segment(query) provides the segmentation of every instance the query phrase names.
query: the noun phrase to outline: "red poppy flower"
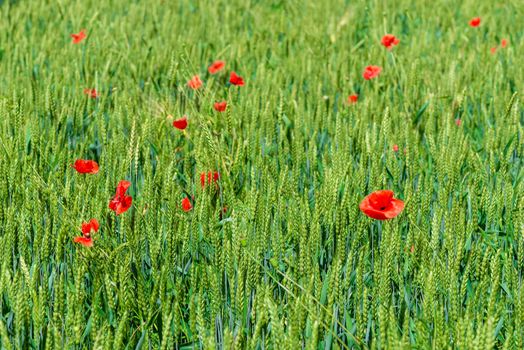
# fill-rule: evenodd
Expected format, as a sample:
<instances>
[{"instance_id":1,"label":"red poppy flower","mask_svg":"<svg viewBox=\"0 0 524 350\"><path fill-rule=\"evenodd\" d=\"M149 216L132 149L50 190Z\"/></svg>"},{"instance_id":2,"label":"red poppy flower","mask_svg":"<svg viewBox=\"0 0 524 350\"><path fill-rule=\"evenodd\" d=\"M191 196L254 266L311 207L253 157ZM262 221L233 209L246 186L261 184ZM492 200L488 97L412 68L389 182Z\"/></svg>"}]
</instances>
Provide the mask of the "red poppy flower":
<instances>
[{"instance_id":1,"label":"red poppy flower","mask_svg":"<svg viewBox=\"0 0 524 350\"><path fill-rule=\"evenodd\" d=\"M182 208L185 212L187 212L191 211L193 207L190 201L186 196L181 202Z\"/></svg>"},{"instance_id":2,"label":"red poppy flower","mask_svg":"<svg viewBox=\"0 0 524 350\"><path fill-rule=\"evenodd\" d=\"M109 203L109 208L115 212L117 216L127 211L131 207L132 203L132 197L126 195L126 190L130 187L131 183L129 181L121 180L117 186L116 193L112 200Z\"/></svg>"},{"instance_id":3,"label":"red poppy flower","mask_svg":"<svg viewBox=\"0 0 524 350\"><path fill-rule=\"evenodd\" d=\"M91 237L90 237L79 236L74 238L74 242L77 243L78 243L86 247L92 247L93 245L93 241Z\"/></svg>"},{"instance_id":4,"label":"red poppy flower","mask_svg":"<svg viewBox=\"0 0 524 350\"><path fill-rule=\"evenodd\" d=\"M238 75L233 71L230 75L230 83L237 86L244 86L244 82L243 78Z\"/></svg>"},{"instance_id":5,"label":"red poppy flower","mask_svg":"<svg viewBox=\"0 0 524 350\"><path fill-rule=\"evenodd\" d=\"M189 80L187 84L190 88L195 90L200 88L203 84L199 76L197 75L195 75Z\"/></svg>"},{"instance_id":6,"label":"red poppy flower","mask_svg":"<svg viewBox=\"0 0 524 350\"><path fill-rule=\"evenodd\" d=\"M461 126L462 122L461 123L461 119L457 118L456 120L455 118L455 123L457 126Z\"/></svg>"},{"instance_id":7,"label":"red poppy flower","mask_svg":"<svg viewBox=\"0 0 524 350\"><path fill-rule=\"evenodd\" d=\"M75 161L74 165L71 166L78 172L82 174L94 174L98 173L99 169L99 165L95 161L91 160L86 160L80 159Z\"/></svg>"},{"instance_id":8,"label":"red poppy flower","mask_svg":"<svg viewBox=\"0 0 524 350\"><path fill-rule=\"evenodd\" d=\"M504 48L507 46L508 42L508 40L506 39L502 39L501 42L501 47Z\"/></svg>"},{"instance_id":9,"label":"red poppy flower","mask_svg":"<svg viewBox=\"0 0 524 350\"><path fill-rule=\"evenodd\" d=\"M81 232L82 230L82 236L76 237L74 238L74 242L83 245L87 247L92 247L93 245L93 241L91 236L91 232L94 231L93 233L99 232L98 231L99 227L99 223L96 219L92 219L87 223L82 223Z\"/></svg>"},{"instance_id":10,"label":"red poppy flower","mask_svg":"<svg viewBox=\"0 0 524 350\"><path fill-rule=\"evenodd\" d=\"M224 112L226 110L227 106L227 102L226 101L223 101L219 102L215 102L213 106L214 109L219 112Z\"/></svg>"},{"instance_id":11,"label":"red poppy flower","mask_svg":"<svg viewBox=\"0 0 524 350\"><path fill-rule=\"evenodd\" d=\"M363 213L369 217L379 220L384 220L391 219L395 217L400 214L404 207L404 202L401 200L393 198L394 193L390 190L380 190L372 193L366 197L364 199L360 204L360 209Z\"/></svg>"},{"instance_id":12,"label":"red poppy flower","mask_svg":"<svg viewBox=\"0 0 524 350\"><path fill-rule=\"evenodd\" d=\"M220 60L218 60L214 62L208 67L208 72L211 74L215 74L221 70L225 67L225 62Z\"/></svg>"},{"instance_id":13,"label":"red poppy flower","mask_svg":"<svg viewBox=\"0 0 524 350\"><path fill-rule=\"evenodd\" d=\"M92 88L93 89L85 88L83 92L84 94L89 96L94 99L95 99L100 96L99 95L96 89Z\"/></svg>"},{"instance_id":14,"label":"red poppy flower","mask_svg":"<svg viewBox=\"0 0 524 350\"><path fill-rule=\"evenodd\" d=\"M207 184L211 184L212 182L216 183L219 180L220 176L218 172L217 171L213 172L209 171L207 174ZM200 178L201 186L204 187L206 183L206 173L204 172L202 172L200 176Z\"/></svg>"},{"instance_id":15,"label":"red poppy flower","mask_svg":"<svg viewBox=\"0 0 524 350\"><path fill-rule=\"evenodd\" d=\"M84 235L90 235L91 231L98 232L99 226L99 224L97 220L96 219L92 219L87 223L82 223L81 230Z\"/></svg>"},{"instance_id":16,"label":"red poppy flower","mask_svg":"<svg viewBox=\"0 0 524 350\"><path fill-rule=\"evenodd\" d=\"M348 103L351 104L357 103L358 99L359 96L357 94L353 94L348 96Z\"/></svg>"},{"instance_id":17,"label":"red poppy flower","mask_svg":"<svg viewBox=\"0 0 524 350\"><path fill-rule=\"evenodd\" d=\"M181 130L183 130L187 128L188 124L187 117L185 116L181 118L173 121L173 126L178 129Z\"/></svg>"},{"instance_id":18,"label":"red poppy flower","mask_svg":"<svg viewBox=\"0 0 524 350\"><path fill-rule=\"evenodd\" d=\"M372 65L366 67L363 73L363 77L365 80L369 80L378 76L381 72L382 68L378 66L374 66Z\"/></svg>"},{"instance_id":19,"label":"red poppy flower","mask_svg":"<svg viewBox=\"0 0 524 350\"><path fill-rule=\"evenodd\" d=\"M491 54L495 54L497 50L497 47L492 47L490 50Z\"/></svg>"},{"instance_id":20,"label":"red poppy flower","mask_svg":"<svg viewBox=\"0 0 524 350\"><path fill-rule=\"evenodd\" d=\"M86 30L84 29L82 29L79 33L75 34L74 33L70 35L73 40L72 41L73 44L77 44L84 40L87 36L86 34Z\"/></svg>"},{"instance_id":21,"label":"red poppy flower","mask_svg":"<svg viewBox=\"0 0 524 350\"><path fill-rule=\"evenodd\" d=\"M476 17L474 18L469 21L469 25L472 27L478 27L480 25L481 21L480 17Z\"/></svg>"},{"instance_id":22,"label":"red poppy flower","mask_svg":"<svg viewBox=\"0 0 524 350\"><path fill-rule=\"evenodd\" d=\"M394 152L398 152L399 148L400 147L396 144L393 145L393 150Z\"/></svg>"},{"instance_id":23,"label":"red poppy flower","mask_svg":"<svg viewBox=\"0 0 524 350\"><path fill-rule=\"evenodd\" d=\"M391 34L387 34L382 37L381 42L383 46L390 50L395 46L399 44L400 40L393 35Z\"/></svg>"}]
</instances>

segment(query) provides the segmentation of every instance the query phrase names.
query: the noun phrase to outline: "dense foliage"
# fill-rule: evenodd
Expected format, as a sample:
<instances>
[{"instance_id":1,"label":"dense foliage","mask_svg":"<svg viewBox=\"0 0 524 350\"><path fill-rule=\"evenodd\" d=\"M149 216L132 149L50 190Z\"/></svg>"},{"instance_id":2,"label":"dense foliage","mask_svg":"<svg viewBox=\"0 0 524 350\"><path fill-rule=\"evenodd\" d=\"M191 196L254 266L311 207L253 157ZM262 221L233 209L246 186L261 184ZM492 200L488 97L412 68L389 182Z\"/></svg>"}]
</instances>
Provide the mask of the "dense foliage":
<instances>
[{"instance_id":1,"label":"dense foliage","mask_svg":"<svg viewBox=\"0 0 524 350\"><path fill-rule=\"evenodd\" d=\"M524 110L520 100L524 79L522 44L524 33L524 6L515 0L498 4L486 1L387 2L243 0L213 1L3 1L0 10L0 336L1 349L200 349L302 349L395 348L524 349ZM390 189L406 206L397 217L382 221L367 217L358 207L365 196L380 189ZM71 166L79 159L94 160L100 168L90 166L82 175ZM207 67L216 60L225 60L225 67L212 75ZM129 189L116 190L120 180L130 181ZM378 66L369 72L377 75L364 80L366 66ZM187 116L187 128L172 122Z\"/></svg>"}]
</instances>

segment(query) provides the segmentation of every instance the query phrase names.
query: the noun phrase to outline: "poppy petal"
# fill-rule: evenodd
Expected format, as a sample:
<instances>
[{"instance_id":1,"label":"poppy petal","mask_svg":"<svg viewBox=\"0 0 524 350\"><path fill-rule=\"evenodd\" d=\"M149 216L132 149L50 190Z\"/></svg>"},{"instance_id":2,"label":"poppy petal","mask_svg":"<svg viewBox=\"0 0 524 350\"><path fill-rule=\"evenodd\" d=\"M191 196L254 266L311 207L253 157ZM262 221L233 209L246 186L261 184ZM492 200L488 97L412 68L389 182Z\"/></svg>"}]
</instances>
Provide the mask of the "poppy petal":
<instances>
[{"instance_id":1,"label":"poppy petal","mask_svg":"<svg viewBox=\"0 0 524 350\"><path fill-rule=\"evenodd\" d=\"M97 220L93 218L93 219L90 220L91 229L96 232L98 232L99 228L99 224Z\"/></svg>"},{"instance_id":2,"label":"poppy petal","mask_svg":"<svg viewBox=\"0 0 524 350\"><path fill-rule=\"evenodd\" d=\"M187 117L183 116L185 117L178 119L174 121L173 122L173 126L178 129L181 130L183 130L187 128L188 124Z\"/></svg>"},{"instance_id":3,"label":"poppy petal","mask_svg":"<svg viewBox=\"0 0 524 350\"><path fill-rule=\"evenodd\" d=\"M471 19L469 23L470 26L473 27L478 27L480 25L481 21L480 17L476 17L472 19Z\"/></svg>"},{"instance_id":4,"label":"poppy petal","mask_svg":"<svg viewBox=\"0 0 524 350\"><path fill-rule=\"evenodd\" d=\"M131 184L131 182L125 180L121 180L118 185L115 196L111 200L109 203L109 208L114 211L115 211L116 215L122 214L130 208L132 204L132 196L126 196L125 194Z\"/></svg>"},{"instance_id":5,"label":"poppy petal","mask_svg":"<svg viewBox=\"0 0 524 350\"><path fill-rule=\"evenodd\" d=\"M112 211L116 211L117 209L117 207L119 203L120 202L116 196L110 201L109 206L109 207Z\"/></svg>"},{"instance_id":6,"label":"poppy petal","mask_svg":"<svg viewBox=\"0 0 524 350\"><path fill-rule=\"evenodd\" d=\"M370 217L374 219L381 220L386 220L387 218L383 211L376 210L370 207L362 207L361 205L360 210L369 217Z\"/></svg>"},{"instance_id":7,"label":"poppy petal","mask_svg":"<svg viewBox=\"0 0 524 350\"><path fill-rule=\"evenodd\" d=\"M372 218L379 220L384 220L393 218L397 216L404 208L404 202L401 200L393 198L394 193L389 190L379 190L381 191L376 191L370 194L363 199L359 206L360 210L366 215Z\"/></svg>"},{"instance_id":8,"label":"poppy petal","mask_svg":"<svg viewBox=\"0 0 524 350\"><path fill-rule=\"evenodd\" d=\"M72 39L73 44L77 44L84 40L87 36L86 34L86 30L84 29L83 29L78 33L74 33L70 35L73 40Z\"/></svg>"},{"instance_id":9,"label":"poppy petal","mask_svg":"<svg viewBox=\"0 0 524 350\"><path fill-rule=\"evenodd\" d=\"M131 207L132 203L132 197L130 196L124 196L118 203L116 207L116 215L119 215L125 212Z\"/></svg>"},{"instance_id":10,"label":"poppy petal","mask_svg":"<svg viewBox=\"0 0 524 350\"><path fill-rule=\"evenodd\" d=\"M220 60L218 60L214 62L208 67L208 72L211 74L215 74L221 70L225 67L225 62Z\"/></svg>"},{"instance_id":11,"label":"poppy petal","mask_svg":"<svg viewBox=\"0 0 524 350\"><path fill-rule=\"evenodd\" d=\"M200 88L203 84L203 83L199 76L197 75L195 75L189 80L187 84L191 89L195 90Z\"/></svg>"},{"instance_id":12,"label":"poppy petal","mask_svg":"<svg viewBox=\"0 0 524 350\"><path fill-rule=\"evenodd\" d=\"M213 106L214 109L219 112L223 112L225 111L227 107L227 102L225 101L221 101L223 102L215 102Z\"/></svg>"},{"instance_id":13,"label":"poppy petal","mask_svg":"<svg viewBox=\"0 0 524 350\"><path fill-rule=\"evenodd\" d=\"M381 72L382 68L378 66L367 66L364 71L363 73L363 77L365 80L369 80L378 76Z\"/></svg>"},{"instance_id":14,"label":"poppy petal","mask_svg":"<svg viewBox=\"0 0 524 350\"><path fill-rule=\"evenodd\" d=\"M388 220L395 217L401 213L404 208L405 205L403 201L398 199L392 199L391 202L390 206L387 211L384 212L384 214Z\"/></svg>"},{"instance_id":15,"label":"poppy petal","mask_svg":"<svg viewBox=\"0 0 524 350\"><path fill-rule=\"evenodd\" d=\"M182 201L181 203L183 211L187 212L191 211L193 207L190 201L186 196Z\"/></svg>"},{"instance_id":16,"label":"poppy petal","mask_svg":"<svg viewBox=\"0 0 524 350\"><path fill-rule=\"evenodd\" d=\"M400 40L393 35L391 34L387 34L383 36L380 43L388 49L392 49L392 47L399 44Z\"/></svg>"},{"instance_id":17,"label":"poppy petal","mask_svg":"<svg viewBox=\"0 0 524 350\"><path fill-rule=\"evenodd\" d=\"M117 187L116 194L120 196L123 196L129 187L131 186L131 182L130 182L126 180L122 180L118 183Z\"/></svg>"},{"instance_id":18,"label":"poppy petal","mask_svg":"<svg viewBox=\"0 0 524 350\"><path fill-rule=\"evenodd\" d=\"M83 92L84 92L84 94L89 96L94 99L98 98L99 95L96 89L92 88L93 89L87 88L85 88Z\"/></svg>"},{"instance_id":19,"label":"poppy petal","mask_svg":"<svg viewBox=\"0 0 524 350\"><path fill-rule=\"evenodd\" d=\"M86 247L92 247L93 245L93 241L91 237L87 237L79 236L80 237L75 237L74 240L75 243L78 243Z\"/></svg>"},{"instance_id":20,"label":"poppy petal","mask_svg":"<svg viewBox=\"0 0 524 350\"><path fill-rule=\"evenodd\" d=\"M233 71L230 75L230 83L233 85L240 86L244 86L244 81L242 77L236 74L237 73Z\"/></svg>"},{"instance_id":21,"label":"poppy petal","mask_svg":"<svg viewBox=\"0 0 524 350\"><path fill-rule=\"evenodd\" d=\"M349 95L348 98L348 103L352 104L357 103L358 99L358 95L356 94L352 94L354 95Z\"/></svg>"},{"instance_id":22,"label":"poppy petal","mask_svg":"<svg viewBox=\"0 0 524 350\"><path fill-rule=\"evenodd\" d=\"M393 191L389 190L382 190L374 192L368 196L370 205L374 207L375 208L384 208L388 206L392 199L394 194Z\"/></svg>"},{"instance_id":23,"label":"poppy petal","mask_svg":"<svg viewBox=\"0 0 524 350\"><path fill-rule=\"evenodd\" d=\"M94 174L98 173L99 169L99 166L97 162L91 160L87 160L79 159L80 160L76 160L73 166L78 173L85 174Z\"/></svg>"},{"instance_id":24,"label":"poppy petal","mask_svg":"<svg viewBox=\"0 0 524 350\"><path fill-rule=\"evenodd\" d=\"M91 230L91 224L89 223L82 223L81 230L83 234L89 234Z\"/></svg>"},{"instance_id":25,"label":"poppy petal","mask_svg":"<svg viewBox=\"0 0 524 350\"><path fill-rule=\"evenodd\" d=\"M205 172L202 172L200 176L201 187L204 187L205 185Z\"/></svg>"}]
</instances>

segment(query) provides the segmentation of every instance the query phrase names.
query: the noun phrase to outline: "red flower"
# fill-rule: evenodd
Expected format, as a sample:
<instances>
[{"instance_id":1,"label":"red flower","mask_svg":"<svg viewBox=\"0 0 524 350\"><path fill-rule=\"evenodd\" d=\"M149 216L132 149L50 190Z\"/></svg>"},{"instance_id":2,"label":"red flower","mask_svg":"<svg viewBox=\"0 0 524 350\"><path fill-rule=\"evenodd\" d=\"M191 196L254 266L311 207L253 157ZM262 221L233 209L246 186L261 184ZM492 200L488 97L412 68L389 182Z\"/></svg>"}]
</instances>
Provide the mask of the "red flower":
<instances>
[{"instance_id":1,"label":"red flower","mask_svg":"<svg viewBox=\"0 0 524 350\"><path fill-rule=\"evenodd\" d=\"M197 75L195 75L189 80L187 84L191 89L195 90L200 88L203 84L199 76Z\"/></svg>"},{"instance_id":2,"label":"red flower","mask_svg":"<svg viewBox=\"0 0 524 350\"><path fill-rule=\"evenodd\" d=\"M95 99L100 96L99 95L96 89L92 88L93 89L85 88L83 92L85 95L89 95L91 98Z\"/></svg>"},{"instance_id":3,"label":"red flower","mask_svg":"<svg viewBox=\"0 0 524 350\"><path fill-rule=\"evenodd\" d=\"M220 176L218 172L217 171L213 172L209 171L207 174L207 184L211 184L212 182L216 183L219 180ZM202 172L200 176L200 178L201 186L204 187L206 183L206 173L204 172Z\"/></svg>"},{"instance_id":4,"label":"red flower","mask_svg":"<svg viewBox=\"0 0 524 350\"><path fill-rule=\"evenodd\" d=\"M398 152L399 148L400 147L396 144L393 145L393 150L394 152Z\"/></svg>"},{"instance_id":5,"label":"red flower","mask_svg":"<svg viewBox=\"0 0 524 350\"><path fill-rule=\"evenodd\" d=\"M173 126L178 129L181 130L187 129L186 128L188 124L187 117L185 116L181 118L173 121Z\"/></svg>"},{"instance_id":6,"label":"red flower","mask_svg":"<svg viewBox=\"0 0 524 350\"><path fill-rule=\"evenodd\" d=\"M457 126L461 126L462 122L461 123L461 119L457 118L456 120L455 118L455 123Z\"/></svg>"},{"instance_id":7,"label":"red flower","mask_svg":"<svg viewBox=\"0 0 524 350\"><path fill-rule=\"evenodd\" d=\"M364 199L360 204L360 209L363 213L369 217L379 220L384 220L391 219L397 216L404 208L404 202L401 200L393 198L394 193L390 190L380 190L372 193L366 197Z\"/></svg>"},{"instance_id":8,"label":"red flower","mask_svg":"<svg viewBox=\"0 0 524 350\"><path fill-rule=\"evenodd\" d=\"M127 211L131 207L132 203L132 197L125 194L127 190L131 184L129 181L121 180L117 186L116 193L112 200L109 203L109 208L115 212L117 216Z\"/></svg>"},{"instance_id":9,"label":"red flower","mask_svg":"<svg viewBox=\"0 0 524 350\"><path fill-rule=\"evenodd\" d=\"M480 25L481 21L480 17L476 17L474 18L469 21L469 25L472 27L478 27Z\"/></svg>"},{"instance_id":10,"label":"red flower","mask_svg":"<svg viewBox=\"0 0 524 350\"><path fill-rule=\"evenodd\" d=\"M81 230L84 236L89 235L90 235L91 231L98 232L99 226L99 224L97 220L96 219L92 219L87 223L82 223Z\"/></svg>"},{"instance_id":11,"label":"red flower","mask_svg":"<svg viewBox=\"0 0 524 350\"><path fill-rule=\"evenodd\" d=\"M92 247L93 245L93 241L91 236L91 232L94 231L94 233L98 232L99 227L99 223L96 219L92 219L87 223L83 222L81 227L82 235L74 238L74 242L82 245L88 247Z\"/></svg>"},{"instance_id":12,"label":"red flower","mask_svg":"<svg viewBox=\"0 0 524 350\"><path fill-rule=\"evenodd\" d=\"M75 34L74 33L70 35L73 40L72 41L73 44L77 44L84 40L87 36L86 34L86 30L84 29L82 29L79 33Z\"/></svg>"},{"instance_id":13,"label":"red flower","mask_svg":"<svg viewBox=\"0 0 524 350\"><path fill-rule=\"evenodd\" d=\"M74 165L71 166L78 172L82 174L94 174L98 173L99 169L99 165L95 161L91 160L86 160L80 159L75 161Z\"/></svg>"},{"instance_id":14,"label":"red flower","mask_svg":"<svg viewBox=\"0 0 524 350\"><path fill-rule=\"evenodd\" d=\"M219 112L224 112L226 110L227 106L227 102L226 101L223 101L219 102L215 102L213 106L214 109Z\"/></svg>"},{"instance_id":15,"label":"red flower","mask_svg":"<svg viewBox=\"0 0 524 350\"><path fill-rule=\"evenodd\" d=\"M74 242L77 243L78 243L86 247L92 247L93 245L93 241L91 237L79 236L74 238Z\"/></svg>"},{"instance_id":16,"label":"red flower","mask_svg":"<svg viewBox=\"0 0 524 350\"><path fill-rule=\"evenodd\" d=\"M215 74L221 70L225 67L225 62L220 60L218 60L214 62L208 67L208 72L211 74Z\"/></svg>"},{"instance_id":17,"label":"red flower","mask_svg":"<svg viewBox=\"0 0 524 350\"><path fill-rule=\"evenodd\" d=\"M357 103L358 99L359 96L357 94L353 94L348 96L348 103L351 104Z\"/></svg>"},{"instance_id":18,"label":"red flower","mask_svg":"<svg viewBox=\"0 0 524 350\"><path fill-rule=\"evenodd\" d=\"M507 46L508 42L508 40L506 39L502 39L501 42L501 47L504 48Z\"/></svg>"},{"instance_id":19,"label":"red flower","mask_svg":"<svg viewBox=\"0 0 524 350\"><path fill-rule=\"evenodd\" d=\"M185 212L187 212L191 211L193 207L190 201L186 196L181 202L182 208Z\"/></svg>"},{"instance_id":20,"label":"red flower","mask_svg":"<svg viewBox=\"0 0 524 350\"><path fill-rule=\"evenodd\" d=\"M378 76L380 73L382 69L381 67L371 65L373 66L367 66L364 71L363 73L363 77L365 80L369 80Z\"/></svg>"},{"instance_id":21,"label":"red flower","mask_svg":"<svg viewBox=\"0 0 524 350\"><path fill-rule=\"evenodd\" d=\"M233 71L230 75L230 83L237 86L244 86L244 82L243 78L239 76Z\"/></svg>"},{"instance_id":22,"label":"red flower","mask_svg":"<svg viewBox=\"0 0 524 350\"><path fill-rule=\"evenodd\" d=\"M490 50L491 54L495 54L497 49L497 47L492 47Z\"/></svg>"},{"instance_id":23,"label":"red flower","mask_svg":"<svg viewBox=\"0 0 524 350\"><path fill-rule=\"evenodd\" d=\"M381 42L383 46L390 50L395 46L399 44L400 40L393 35L391 34L387 34L382 37Z\"/></svg>"}]
</instances>

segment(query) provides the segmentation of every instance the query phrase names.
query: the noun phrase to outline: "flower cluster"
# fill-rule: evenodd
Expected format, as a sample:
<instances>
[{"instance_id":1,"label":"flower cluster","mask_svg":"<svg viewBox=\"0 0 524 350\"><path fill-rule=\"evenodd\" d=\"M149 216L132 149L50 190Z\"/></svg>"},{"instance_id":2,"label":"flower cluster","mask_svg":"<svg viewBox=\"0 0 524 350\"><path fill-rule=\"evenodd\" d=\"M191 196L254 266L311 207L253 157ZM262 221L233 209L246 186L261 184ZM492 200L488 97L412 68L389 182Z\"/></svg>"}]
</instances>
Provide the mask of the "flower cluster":
<instances>
[{"instance_id":1,"label":"flower cluster","mask_svg":"<svg viewBox=\"0 0 524 350\"><path fill-rule=\"evenodd\" d=\"M404 210L404 202L394 197L393 190L380 190L371 193L362 200L359 207L362 212L369 217L379 220L388 220L397 216ZM115 194L109 203L109 208L117 215L123 214L132 207L133 199L127 192L131 185L129 181L123 180L118 183ZM95 218L87 223L83 223L81 228L82 236L74 238L74 242L81 244L87 247L93 246L92 234L97 233L99 229L99 223ZM78 159L72 166L79 174L89 174L93 175L99 173L99 164L93 160ZM202 188L220 189L218 183L221 176L218 171L209 171L200 173L200 182ZM362 73L362 78L367 81L378 78L384 69L379 65L366 65ZM400 39L394 35L387 33L381 39L379 43L389 51L391 51L400 44ZM191 76L186 84L188 89L196 91L204 88L206 81L201 78L202 75L197 73ZM226 62L222 60L216 60L207 67L207 72L211 77L220 74L226 68ZM173 118L172 124L175 129L182 131L185 136L191 119L185 115L177 119ZM229 72L228 86L245 86L244 78L233 71ZM181 209L185 212L191 212L195 204L195 197L186 195L181 201ZM79 44L87 38L87 33L85 28L78 33L71 34L72 44ZM224 112L230 107L227 100L219 100L213 103L212 108L217 112ZM347 104L352 105L357 104L360 99L360 91L353 93L347 97ZM96 88L85 88L84 94L96 100L100 95ZM481 23L481 17L476 17L469 20L469 25L474 28L479 27ZM501 39L500 48L506 48L508 44L508 39ZM396 143L392 147L393 152L398 153L400 147ZM462 120L458 118L454 120L457 127L462 125ZM490 49L493 54L497 52L499 46ZM223 207L221 214L225 213L227 209Z\"/></svg>"}]
</instances>

